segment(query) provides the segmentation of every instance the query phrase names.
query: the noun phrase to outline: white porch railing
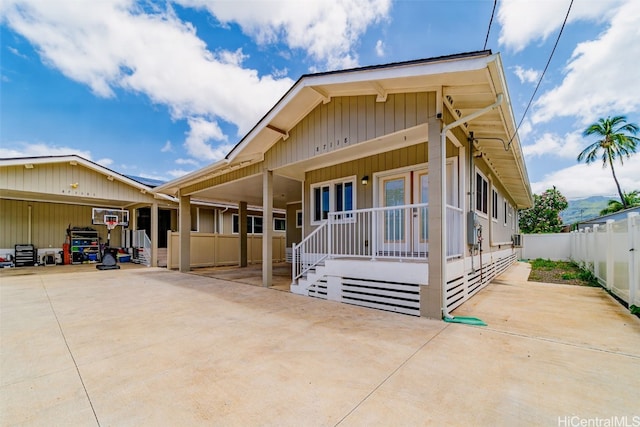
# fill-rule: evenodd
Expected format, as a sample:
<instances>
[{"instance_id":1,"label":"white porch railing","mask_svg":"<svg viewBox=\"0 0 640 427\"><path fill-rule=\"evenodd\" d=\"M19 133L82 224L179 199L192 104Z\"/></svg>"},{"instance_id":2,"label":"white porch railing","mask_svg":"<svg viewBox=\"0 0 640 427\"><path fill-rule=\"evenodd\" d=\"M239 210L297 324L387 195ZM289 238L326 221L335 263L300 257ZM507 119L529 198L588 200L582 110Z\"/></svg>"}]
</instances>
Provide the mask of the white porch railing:
<instances>
[{"instance_id":1,"label":"white porch railing","mask_svg":"<svg viewBox=\"0 0 640 427\"><path fill-rule=\"evenodd\" d=\"M328 213L328 219L298 245L293 247L293 276L294 280L302 276L308 271L328 257L384 259L426 261L429 250L428 203L374 208ZM463 256L463 209L447 205L446 211L447 231L447 259Z\"/></svg>"},{"instance_id":2,"label":"white porch railing","mask_svg":"<svg viewBox=\"0 0 640 427\"><path fill-rule=\"evenodd\" d=\"M133 239L132 246L138 249L138 258L141 262L143 264L147 266L151 266L151 243L150 239L146 234L145 230L137 230L133 232L132 241Z\"/></svg>"},{"instance_id":3,"label":"white porch railing","mask_svg":"<svg viewBox=\"0 0 640 427\"><path fill-rule=\"evenodd\" d=\"M292 265L292 275L294 281L306 274L310 270L322 262L328 256L327 221L323 221L317 228L297 245L293 244L292 250L293 254Z\"/></svg>"}]
</instances>

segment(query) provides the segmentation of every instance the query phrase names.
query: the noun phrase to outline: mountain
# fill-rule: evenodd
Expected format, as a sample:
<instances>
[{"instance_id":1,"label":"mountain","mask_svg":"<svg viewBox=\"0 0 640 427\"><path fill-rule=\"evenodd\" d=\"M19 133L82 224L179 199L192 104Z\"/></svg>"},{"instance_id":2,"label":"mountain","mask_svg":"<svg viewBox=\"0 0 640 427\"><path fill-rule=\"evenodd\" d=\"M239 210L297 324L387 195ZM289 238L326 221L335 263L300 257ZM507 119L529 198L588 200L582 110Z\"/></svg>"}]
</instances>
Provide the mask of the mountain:
<instances>
[{"instance_id":1,"label":"mountain","mask_svg":"<svg viewBox=\"0 0 640 427\"><path fill-rule=\"evenodd\" d=\"M600 216L600 211L606 208L608 201L615 197L593 196L589 198L568 200L569 207L561 212L559 212L564 224L572 224L580 221L594 218Z\"/></svg>"}]
</instances>

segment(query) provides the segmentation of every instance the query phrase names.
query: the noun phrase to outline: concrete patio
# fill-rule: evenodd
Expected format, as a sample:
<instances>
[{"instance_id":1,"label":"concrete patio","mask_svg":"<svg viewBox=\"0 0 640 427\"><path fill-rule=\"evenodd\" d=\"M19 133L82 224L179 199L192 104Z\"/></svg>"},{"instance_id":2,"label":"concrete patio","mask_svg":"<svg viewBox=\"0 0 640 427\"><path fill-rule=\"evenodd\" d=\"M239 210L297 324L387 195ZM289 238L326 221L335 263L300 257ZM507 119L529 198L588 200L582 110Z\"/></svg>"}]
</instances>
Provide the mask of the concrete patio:
<instances>
[{"instance_id":1,"label":"concrete patio","mask_svg":"<svg viewBox=\"0 0 640 427\"><path fill-rule=\"evenodd\" d=\"M453 324L356 307L203 276L153 268L129 267L117 270L46 268L0 271L1 345L0 388L0 425L130 426L253 425L347 425L574 425L581 420L624 419L627 425L640 425L638 394L640 387L640 321L600 289L527 282L528 264L518 263L453 314L478 316L488 323L488 328Z\"/></svg>"}]
</instances>

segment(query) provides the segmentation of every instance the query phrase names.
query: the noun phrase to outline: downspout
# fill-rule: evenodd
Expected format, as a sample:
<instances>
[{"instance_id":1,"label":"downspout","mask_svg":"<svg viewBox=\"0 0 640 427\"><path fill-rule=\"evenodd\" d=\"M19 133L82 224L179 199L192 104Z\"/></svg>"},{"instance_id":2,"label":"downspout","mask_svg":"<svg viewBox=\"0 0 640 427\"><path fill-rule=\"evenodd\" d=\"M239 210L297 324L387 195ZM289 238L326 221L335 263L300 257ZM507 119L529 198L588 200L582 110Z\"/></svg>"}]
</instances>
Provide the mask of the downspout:
<instances>
[{"instance_id":1,"label":"downspout","mask_svg":"<svg viewBox=\"0 0 640 427\"><path fill-rule=\"evenodd\" d=\"M494 103L488 106L444 126L441 132L441 145L442 149L440 177L442 185L441 219L443 217L441 234L442 234L440 259L442 275L441 279L442 295L442 306L443 318L454 319L448 312L446 305L446 286L447 282L446 267L446 256L447 252L446 238L447 234L446 197L446 134L449 130L483 115L502 104L504 98L502 93L498 93Z\"/></svg>"}]
</instances>

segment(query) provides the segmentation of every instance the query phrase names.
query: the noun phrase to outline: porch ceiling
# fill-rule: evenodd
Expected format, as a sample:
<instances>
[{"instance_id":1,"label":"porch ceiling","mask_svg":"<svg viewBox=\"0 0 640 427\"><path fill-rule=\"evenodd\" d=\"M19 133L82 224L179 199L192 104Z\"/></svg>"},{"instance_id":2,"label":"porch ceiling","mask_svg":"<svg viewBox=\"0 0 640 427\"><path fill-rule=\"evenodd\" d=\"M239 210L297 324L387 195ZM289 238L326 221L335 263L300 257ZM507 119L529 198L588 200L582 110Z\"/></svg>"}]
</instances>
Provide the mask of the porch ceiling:
<instances>
[{"instance_id":1,"label":"porch ceiling","mask_svg":"<svg viewBox=\"0 0 640 427\"><path fill-rule=\"evenodd\" d=\"M262 175L254 175L245 178L205 189L191 194L193 199L216 201L236 204L240 201L246 201L249 205L262 206L263 202L262 197ZM300 181L294 180L274 173L273 182L273 197L274 195L273 208L286 209L287 203L302 201L302 185Z\"/></svg>"}]
</instances>

